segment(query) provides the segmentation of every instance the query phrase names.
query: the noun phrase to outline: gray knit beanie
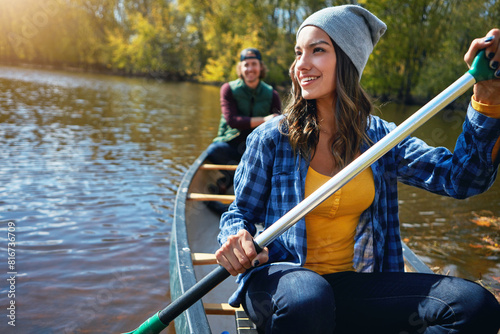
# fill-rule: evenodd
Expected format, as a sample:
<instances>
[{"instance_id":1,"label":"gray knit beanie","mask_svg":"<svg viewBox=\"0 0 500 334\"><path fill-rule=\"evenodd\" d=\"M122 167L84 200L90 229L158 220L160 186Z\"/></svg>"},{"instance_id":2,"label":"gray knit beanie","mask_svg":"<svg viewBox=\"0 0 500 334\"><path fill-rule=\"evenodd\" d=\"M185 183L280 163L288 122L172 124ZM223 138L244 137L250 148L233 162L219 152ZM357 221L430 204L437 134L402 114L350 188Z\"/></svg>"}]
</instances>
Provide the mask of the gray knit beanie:
<instances>
[{"instance_id":1,"label":"gray knit beanie","mask_svg":"<svg viewBox=\"0 0 500 334\"><path fill-rule=\"evenodd\" d=\"M326 32L347 55L351 60L358 71L359 77L361 79L362 72L374 47L387 28L384 22L362 7L355 5L344 5L340 6L330 7L318 11L311 15L302 23L297 32L297 37L303 27L311 25L319 28Z\"/></svg>"}]
</instances>

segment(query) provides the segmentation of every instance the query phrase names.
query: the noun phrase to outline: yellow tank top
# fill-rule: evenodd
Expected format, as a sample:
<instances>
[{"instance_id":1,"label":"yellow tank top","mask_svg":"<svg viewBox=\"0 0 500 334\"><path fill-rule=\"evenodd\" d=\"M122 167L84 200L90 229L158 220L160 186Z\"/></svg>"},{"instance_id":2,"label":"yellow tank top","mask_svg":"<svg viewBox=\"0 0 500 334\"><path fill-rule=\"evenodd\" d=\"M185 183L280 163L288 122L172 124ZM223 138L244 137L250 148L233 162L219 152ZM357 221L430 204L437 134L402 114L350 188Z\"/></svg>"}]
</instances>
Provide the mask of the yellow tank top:
<instances>
[{"instance_id":1,"label":"yellow tank top","mask_svg":"<svg viewBox=\"0 0 500 334\"><path fill-rule=\"evenodd\" d=\"M356 228L361 214L372 204L375 194L373 175L371 168L367 168L317 207L305 217L307 236L307 254L305 267L310 269L322 275L342 271L353 271L354 239ZM306 197L328 181L331 177L318 173L309 166L305 184L305 193Z\"/></svg>"}]
</instances>

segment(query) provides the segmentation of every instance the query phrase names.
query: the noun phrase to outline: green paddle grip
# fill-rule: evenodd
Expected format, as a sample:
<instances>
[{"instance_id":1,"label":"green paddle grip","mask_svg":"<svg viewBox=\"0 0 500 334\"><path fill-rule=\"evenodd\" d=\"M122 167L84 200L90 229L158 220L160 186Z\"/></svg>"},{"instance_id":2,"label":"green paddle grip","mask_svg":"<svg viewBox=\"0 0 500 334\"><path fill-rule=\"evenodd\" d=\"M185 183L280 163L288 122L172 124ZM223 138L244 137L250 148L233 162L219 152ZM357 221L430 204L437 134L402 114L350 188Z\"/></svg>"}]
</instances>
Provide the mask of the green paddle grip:
<instances>
[{"instance_id":1,"label":"green paddle grip","mask_svg":"<svg viewBox=\"0 0 500 334\"><path fill-rule=\"evenodd\" d=\"M483 48L476 56L468 73L470 73L476 80L476 82L495 79L495 71L489 67L489 61L485 55L485 51Z\"/></svg>"},{"instance_id":2,"label":"green paddle grip","mask_svg":"<svg viewBox=\"0 0 500 334\"><path fill-rule=\"evenodd\" d=\"M164 329L167 327L159 318L159 312L152 316L132 332L124 333L125 334L158 334Z\"/></svg>"}]
</instances>

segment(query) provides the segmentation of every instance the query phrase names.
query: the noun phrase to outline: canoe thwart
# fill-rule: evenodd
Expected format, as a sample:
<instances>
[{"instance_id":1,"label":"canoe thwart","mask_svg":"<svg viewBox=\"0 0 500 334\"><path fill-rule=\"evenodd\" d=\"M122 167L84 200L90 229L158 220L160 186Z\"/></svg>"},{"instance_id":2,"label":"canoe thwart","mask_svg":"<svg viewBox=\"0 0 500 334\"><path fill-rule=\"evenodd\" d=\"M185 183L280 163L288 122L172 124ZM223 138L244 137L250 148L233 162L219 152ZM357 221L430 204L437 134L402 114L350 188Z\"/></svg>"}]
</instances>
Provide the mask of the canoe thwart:
<instances>
[{"instance_id":1,"label":"canoe thwart","mask_svg":"<svg viewBox=\"0 0 500 334\"><path fill-rule=\"evenodd\" d=\"M221 195L213 194L193 193L189 193L187 197L188 200L197 201L217 201L225 204L229 204L233 202L235 200L235 196L233 195Z\"/></svg>"},{"instance_id":2,"label":"canoe thwart","mask_svg":"<svg viewBox=\"0 0 500 334\"><path fill-rule=\"evenodd\" d=\"M237 165L227 165L209 164L202 164L199 169L202 170L226 170L233 171L237 169Z\"/></svg>"},{"instance_id":3,"label":"canoe thwart","mask_svg":"<svg viewBox=\"0 0 500 334\"><path fill-rule=\"evenodd\" d=\"M251 321L246 313L242 308L241 310L237 309L235 315L237 333L240 334L258 334L255 324Z\"/></svg>"},{"instance_id":4,"label":"canoe thwart","mask_svg":"<svg viewBox=\"0 0 500 334\"><path fill-rule=\"evenodd\" d=\"M193 265L210 265L217 264L217 260L216 259L215 254L207 253L193 253L191 254Z\"/></svg>"}]
</instances>

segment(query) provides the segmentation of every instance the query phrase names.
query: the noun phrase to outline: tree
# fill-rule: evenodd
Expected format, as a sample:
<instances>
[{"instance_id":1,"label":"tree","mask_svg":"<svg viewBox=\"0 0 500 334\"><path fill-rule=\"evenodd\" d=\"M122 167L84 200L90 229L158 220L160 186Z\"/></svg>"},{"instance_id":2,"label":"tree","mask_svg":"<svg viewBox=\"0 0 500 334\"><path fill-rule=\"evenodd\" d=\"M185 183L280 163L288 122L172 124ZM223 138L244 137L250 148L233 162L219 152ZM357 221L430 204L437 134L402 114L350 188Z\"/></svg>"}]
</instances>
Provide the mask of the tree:
<instances>
[{"instance_id":1,"label":"tree","mask_svg":"<svg viewBox=\"0 0 500 334\"><path fill-rule=\"evenodd\" d=\"M124 11L121 15L127 29L117 28L107 33L109 51L111 55L111 67L124 70L128 73L145 74L170 78L182 76L189 72L183 59L185 49L182 46L185 35L183 26L185 20L171 4L160 1L148 1L139 6L142 10L138 12L132 12Z\"/></svg>"},{"instance_id":2,"label":"tree","mask_svg":"<svg viewBox=\"0 0 500 334\"><path fill-rule=\"evenodd\" d=\"M136 75L147 75L168 79L193 79L202 82L221 82L234 79L239 52L245 47L258 47L269 70L266 81L275 85L290 85L288 70L294 59L295 34L299 26L307 16L324 7L345 4L358 4L365 7L387 23L388 29L375 49L363 74L362 83L368 92L383 99L395 99L408 103L435 95L466 70L462 58L472 39L481 36L498 23L500 2L493 0L362 0L358 1L282 0L182 0L20 0L14 1L0 0L0 30L6 38L0 40L0 61L31 63L106 69Z\"/></svg>"}]
</instances>

